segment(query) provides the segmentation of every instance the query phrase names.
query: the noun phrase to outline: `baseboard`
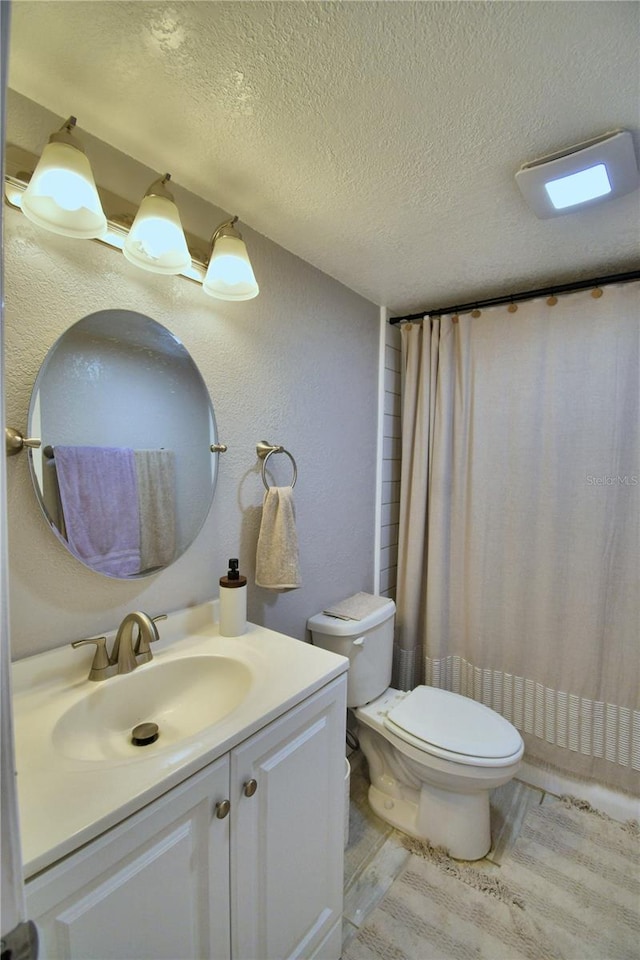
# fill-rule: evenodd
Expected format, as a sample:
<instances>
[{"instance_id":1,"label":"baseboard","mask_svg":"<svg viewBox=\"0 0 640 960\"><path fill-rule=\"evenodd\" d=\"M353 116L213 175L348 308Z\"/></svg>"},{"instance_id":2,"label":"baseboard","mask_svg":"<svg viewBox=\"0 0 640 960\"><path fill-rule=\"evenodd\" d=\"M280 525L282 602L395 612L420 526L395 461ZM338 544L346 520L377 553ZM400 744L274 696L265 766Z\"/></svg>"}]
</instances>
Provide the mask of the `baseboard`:
<instances>
[{"instance_id":1,"label":"baseboard","mask_svg":"<svg viewBox=\"0 0 640 960\"><path fill-rule=\"evenodd\" d=\"M554 771L524 761L518 773L517 779L537 788L558 796L567 794L588 802L594 807L614 819L623 822L631 819L636 820L640 819L640 799L611 789L603 785L574 779Z\"/></svg>"}]
</instances>

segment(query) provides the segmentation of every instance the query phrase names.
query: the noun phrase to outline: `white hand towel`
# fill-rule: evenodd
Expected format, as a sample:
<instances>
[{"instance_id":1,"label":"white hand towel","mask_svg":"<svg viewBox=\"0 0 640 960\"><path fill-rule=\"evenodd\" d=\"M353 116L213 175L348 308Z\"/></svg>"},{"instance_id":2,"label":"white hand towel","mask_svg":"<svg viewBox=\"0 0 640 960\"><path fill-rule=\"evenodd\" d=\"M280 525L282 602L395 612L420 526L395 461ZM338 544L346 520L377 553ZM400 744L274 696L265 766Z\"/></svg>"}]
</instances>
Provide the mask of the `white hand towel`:
<instances>
[{"instance_id":1,"label":"white hand towel","mask_svg":"<svg viewBox=\"0 0 640 960\"><path fill-rule=\"evenodd\" d=\"M279 589L296 588L300 586L298 543L292 487L272 487L266 491L263 503L261 524L257 547L255 583L259 586L271 589Z\"/></svg>"},{"instance_id":2,"label":"white hand towel","mask_svg":"<svg viewBox=\"0 0 640 960\"><path fill-rule=\"evenodd\" d=\"M135 450L135 459L138 488L138 497L140 521L141 573L168 565L175 559L176 547L176 528L175 453L171 450L161 449L157 450Z\"/></svg>"}]
</instances>

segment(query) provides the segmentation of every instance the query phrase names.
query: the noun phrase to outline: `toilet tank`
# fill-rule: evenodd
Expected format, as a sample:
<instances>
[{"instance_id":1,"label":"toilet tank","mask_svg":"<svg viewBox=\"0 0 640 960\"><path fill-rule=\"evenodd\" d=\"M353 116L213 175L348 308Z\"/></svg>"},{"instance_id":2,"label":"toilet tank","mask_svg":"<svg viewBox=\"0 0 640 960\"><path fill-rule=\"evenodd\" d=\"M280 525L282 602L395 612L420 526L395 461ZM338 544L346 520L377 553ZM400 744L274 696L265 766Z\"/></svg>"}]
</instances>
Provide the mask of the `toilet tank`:
<instances>
[{"instance_id":1,"label":"toilet tank","mask_svg":"<svg viewBox=\"0 0 640 960\"><path fill-rule=\"evenodd\" d=\"M314 645L337 653L348 658L350 662L348 674L347 697L347 707L362 706L379 696L391 683L395 605L392 599L388 599L385 604L359 620L345 620L322 613L308 619L307 626L311 633Z\"/></svg>"}]
</instances>

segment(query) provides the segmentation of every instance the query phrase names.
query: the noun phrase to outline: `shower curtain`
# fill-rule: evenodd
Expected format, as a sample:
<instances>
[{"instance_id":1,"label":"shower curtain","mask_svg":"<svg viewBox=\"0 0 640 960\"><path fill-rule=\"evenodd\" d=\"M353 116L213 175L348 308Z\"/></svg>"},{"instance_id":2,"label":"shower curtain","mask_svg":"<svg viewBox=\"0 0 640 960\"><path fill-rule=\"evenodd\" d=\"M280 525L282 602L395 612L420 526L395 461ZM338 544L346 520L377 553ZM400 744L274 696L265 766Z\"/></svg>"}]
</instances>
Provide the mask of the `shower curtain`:
<instances>
[{"instance_id":1,"label":"shower curtain","mask_svg":"<svg viewBox=\"0 0 640 960\"><path fill-rule=\"evenodd\" d=\"M639 555L640 535L640 282L566 295L552 305L543 299L482 311L481 316L445 316L402 327L404 389L395 684L405 690L423 682L476 698L507 717L523 734L527 758L584 779L594 779L627 792L638 793L640 762L640 608Z\"/></svg>"}]
</instances>

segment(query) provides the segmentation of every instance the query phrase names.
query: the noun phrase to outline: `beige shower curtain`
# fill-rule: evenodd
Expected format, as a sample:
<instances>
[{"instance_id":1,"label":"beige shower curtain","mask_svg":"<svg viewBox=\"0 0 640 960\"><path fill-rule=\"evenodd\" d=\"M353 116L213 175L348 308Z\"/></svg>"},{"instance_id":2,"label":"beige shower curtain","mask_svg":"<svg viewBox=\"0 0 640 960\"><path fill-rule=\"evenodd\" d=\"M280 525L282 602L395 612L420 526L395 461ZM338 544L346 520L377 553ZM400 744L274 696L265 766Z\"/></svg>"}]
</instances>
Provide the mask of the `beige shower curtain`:
<instances>
[{"instance_id":1,"label":"beige shower curtain","mask_svg":"<svg viewBox=\"0 0 640 960\"><path fill-rule=\"evenodd\" d=\"M640 764L640 607L639 556L640 544L640 283L605 287L599 299L587 291L564 296L552 307L544 299L525 302L513 314L504 307L486 308L478 318L445 316L402 328L404 369L400 544L397 598L398 612L394 682L404 690L424 681L476 698L505 715L523 734L528 759L637 793Z\"/></svg>"}]
</instances>

